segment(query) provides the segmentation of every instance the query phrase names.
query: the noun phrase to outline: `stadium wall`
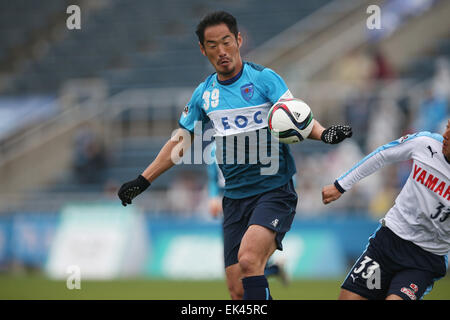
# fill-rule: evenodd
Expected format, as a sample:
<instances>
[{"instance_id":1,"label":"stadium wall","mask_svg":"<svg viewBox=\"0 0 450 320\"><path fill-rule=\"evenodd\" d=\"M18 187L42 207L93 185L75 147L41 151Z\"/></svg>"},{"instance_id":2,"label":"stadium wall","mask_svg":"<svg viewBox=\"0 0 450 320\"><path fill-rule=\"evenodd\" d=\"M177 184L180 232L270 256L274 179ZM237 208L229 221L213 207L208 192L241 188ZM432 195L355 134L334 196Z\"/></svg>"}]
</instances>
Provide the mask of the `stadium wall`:
<instances>
[{"instance_id":1,"label":"stadium wall","mask_svg":"<svg viewBox=\"0 0 450 320\"><path fill-rule=\"evenodd\" d=\"M82 277L84 268L86 278L105 279L128 277L141 277L175 279L214 279L223 278L223 249L221 220L206 220L177 218L168 213L157 219L150 214L141 214L107 204L102 207L98 205L88 207L79 206L78 218L72 219L84 222L69 226L66 209L61 213L47 213L26 212L0 217L0 266L2 271L8 272L20 269L45 271L50 277L57 278L65 277L64 265L80 265ZM356 217L347 217L340 212L338 218L297 219L284 241L284 250L275 252L273 260L282 260L293 278L334 278L342 276L364 249L370 236L377 228L379 222L362 216ZM86 266L96 265L97 269L86 270ZM139 229L139 225L145 225L145 230ZM137 220L131 216L141 216ZM115 224L111 220L120 221ZM53 266L60 266L58 270Z\"/></svg>"}]
</instances>

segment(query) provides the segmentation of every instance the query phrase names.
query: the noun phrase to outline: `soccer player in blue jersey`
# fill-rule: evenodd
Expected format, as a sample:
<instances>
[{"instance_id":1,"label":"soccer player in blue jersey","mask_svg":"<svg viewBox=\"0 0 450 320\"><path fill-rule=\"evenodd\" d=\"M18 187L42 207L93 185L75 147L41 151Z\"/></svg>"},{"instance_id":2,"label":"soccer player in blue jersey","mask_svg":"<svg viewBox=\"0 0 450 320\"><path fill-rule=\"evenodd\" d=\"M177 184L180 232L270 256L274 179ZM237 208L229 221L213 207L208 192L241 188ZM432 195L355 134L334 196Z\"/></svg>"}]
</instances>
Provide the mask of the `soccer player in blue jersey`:
<instances>
[{"instance_id":1,"label":"soccer player in blue jersey","mask_svg":"<svg viewBox=\"0 0 450 320\"><path fill-rule=\"evenodd\" d=\"M242 60L240 53L242 38L235 19L231 14L221 11L209 14L200 21L196 31L199 41L200 51L209 61L216 71L197 87L180 117L178 133L164 145L156 158L136 179L123 184L119 190L118 195L124 206L132 203L132 199L149 187L156 178L175 164L174 155L181 156L192 141L198 125L211 121L215 132L215 141L217 145L217 161L225 180L225 188L223 200L223 225L225 272L227 284L232 299L247 299L258 300L271 299L268 283L264 273L264 268L269 258L276 249L282 250L282 240L292 224L297 203L297 195L293 186L292 177L296 171L294 160L287 144L274 144L267 127L267 117L270 107L280 99L292 97L283 79L271 69ZM316 120L309 138L332 144L338 143L352 135L350 126L334 125L326 129ZM264 148L270 160L276 164L267 163L264 154ZM244 151L244 157L240 157L236 152Z\"/></svg>"},{"instance_id":2,"label":"soccer player in blue jersey","mask_svg":"<svg viewBox=\"0 0 450 320\"><path fill-rule=\"evenodd\" d=\"M212 217L219 217L222 213L222 200L225 183L224 178L217 163L215 161L207 166L208 186L208 211ZM267 277L273 276L274 277L278 277L283 285L288 286L289 280L285 267L284 259L279 259L269 258L269 259L264 269L264 275ZM214 141L212 144L211 156L215 157L215 151L216 147Z\"/></svg>"}]
</instances>

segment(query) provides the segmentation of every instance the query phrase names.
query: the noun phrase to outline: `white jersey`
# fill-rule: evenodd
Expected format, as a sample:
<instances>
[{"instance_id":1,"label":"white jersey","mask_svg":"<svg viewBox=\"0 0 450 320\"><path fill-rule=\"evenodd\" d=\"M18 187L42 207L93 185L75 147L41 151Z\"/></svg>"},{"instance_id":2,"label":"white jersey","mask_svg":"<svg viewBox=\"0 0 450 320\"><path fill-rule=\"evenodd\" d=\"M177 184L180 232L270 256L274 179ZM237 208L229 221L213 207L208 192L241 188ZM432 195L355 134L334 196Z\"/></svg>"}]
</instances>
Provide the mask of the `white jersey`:
<instances>
[{"instance_id":1,"label":"white jersey","mask_svg":"<svg viewBox=\"0 0 450 320\"><path fill-rule=\"evenodd\" d=\"M439 255L447 255L450 249L450 164L445 158L442 151L443 139L442 135L425 132L421 132L406 136L380 147L363 159L346 173L337 179L335 185L345 190L349 190L356 182L369 175L387 164L400 161L413 159L412 169L406 183L395 201L395 205L389 210L381 222L400 237L414 243L426 251Z\"/></svg>"}]
</instances>

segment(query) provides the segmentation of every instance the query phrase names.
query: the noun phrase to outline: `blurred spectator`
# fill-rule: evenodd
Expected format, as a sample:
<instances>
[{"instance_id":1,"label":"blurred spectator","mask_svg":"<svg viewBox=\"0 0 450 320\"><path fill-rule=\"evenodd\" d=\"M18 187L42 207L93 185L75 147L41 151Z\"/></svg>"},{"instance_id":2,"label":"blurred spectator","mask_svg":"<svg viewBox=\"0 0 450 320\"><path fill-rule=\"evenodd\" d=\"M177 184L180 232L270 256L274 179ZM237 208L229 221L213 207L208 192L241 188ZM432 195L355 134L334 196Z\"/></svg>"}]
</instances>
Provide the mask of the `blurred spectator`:
<instances>
[{"instance_id":1,"label":"blurred spectator","mask_svg":"<svg viewBox=\"0 0 450 320\"><path fill-rule=\"evenodd\" d=\"M177 176L168 190L168 205L170 210L179 215L189 217L200 212L206 211L204 198L205 198L204 192L202 192L202 184L204 184L204 178L199 181L193 173L187 172L183 172Z\"/></svg>"},{"instance_id":2,"label":"blurred spectator","mask_svg":"<svg viewBox=\"0 0 450 320\"><path fill-rule=\"evenodd\" d=\"M333 68L332 73L332 80L344 85L347 85L355 89L362 89L367 87L367 81L370 77L373 69L373 62L368 55L363 52L359 50L354 50L347 53L342 59L337 62Z\"/></svg>"},{"instance_id":3,"label":"blurred spectator","mask_svg":"<svg viewBox=\"0 0 450 320\"><path fill-rule=\"evenodd\" d=\"M450 97L450 68L449 61L443 57L439 57L435 63L435 71L430 83L429 88L426 90L424 99L416 111L413 121L412 128L413 131L419 131L442 132L445 127L447 119L450 117L450 112L448 104Z\"/></svg>"},{"instance_id":4,"label":"blurred spectator","mask_svg":"<svg viewBox=\"0 0 450 320\"><path fill-rule=\"evenodd\" d=\"M73 167L78 180L82 183L97 183L101 181L102 177L102 171L105 167L106 161L103 147L95 133L90 127L86 125L80 128L76 133L74 139L74 150Z\"/></svg>"},{"instance_id":5,"label":"blurred spectator","mask_svg":"<svg viewBox=\"0 0 450 320\"><path fill-rule=\"evenodd\" d=\"M392 65L387 58L385 54L381 51L379 47L373 47L370 52L373 61L372 66L371 78L375 80L386 80L391 79L395 77L395 73L394 69Z\"/></svg>"},{"instance_id":6,"label":"blurred spectator","mask_svg":"<svg viewBox=\"0 0 450 320\"><path fill-rule=\"evenodd\" d=\"M448 101L450 97L450 64L447 59L443 57L439 57L435 63L435 73L431 82L431 86L433 94L437 97Z\"/></svg>"},{"instance_id":7,"label":"blurred spectator","mask_svg":"<svg viewBox=\"0 0 450 320\"><path fill-rule=\"evenodd\" d=\"M413 126L415 131L422 131L439 132L440 126L443 119L446 119L448 112L448 103L445 97L434 94L432 90L428 89L426 92L425 100L421 103L417 112Z\"/></svg>"},{"instance_id":8,"label":"blurred spectator","mask_svg":"<svg viewBox=\"0 0 450 320\"><path fill-rule=\"evenodd\" d=\"M365 150L366 140L366 133L369 123L371 112L371 102L372 100L368 93L362 92L357 92L349 96L343 107L345 115L345 123L351 124L354 134L352 138L358 145L362 149L360 150Z\"/></svg>"},{"instance_id":9,"label":"blurred spectator","mask_svg":"<svg viewBox=\"0 0 450 320\"><path fill-rule=\"evenodd\" d=\"M396 103L396 101L390 98L379 97L374 105L369 125L367 129L367 139L366 152L371 152L381 145L383 145L400 137L402 131L401 124L402 123L401 119L403 114Z\"/></svg>"}]
</instances>

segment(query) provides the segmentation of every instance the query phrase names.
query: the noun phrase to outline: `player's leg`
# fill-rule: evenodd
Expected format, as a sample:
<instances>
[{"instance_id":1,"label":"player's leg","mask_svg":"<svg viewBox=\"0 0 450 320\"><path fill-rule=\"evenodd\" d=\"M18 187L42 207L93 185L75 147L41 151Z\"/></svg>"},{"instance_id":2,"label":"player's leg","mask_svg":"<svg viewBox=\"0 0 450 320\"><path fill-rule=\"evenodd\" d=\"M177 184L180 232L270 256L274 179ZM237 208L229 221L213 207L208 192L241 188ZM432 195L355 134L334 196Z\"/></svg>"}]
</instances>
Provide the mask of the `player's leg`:
<instances>
[{"instance_id":1,"label":"player's leg","mask_svg":"<svg viewBox=\"0 0 450 320\"><path fill-rule=\"evenodd\" d=\"M358 294L348 290L341 288L340 294L339 295L338 300L368 300L368 299Z\"/></svg>"},{"instance_id":2,"label":"player's leg","mask_svg":"<svg viewBox=\"0 0 450 320\"><path fill-rule=\"evenodd\" d=\"M413 269L407 269L397 273L393 278L389 289L387 295L386 300L417 300L421 299L431 290L436 279L436 275L432 271Z\"/></svg>"},{"instance_id":3,"label":"player's leg","mask_svg":"<svg viewBox=\"0 0 450 320\"><path fill-rule=\"evenodd\" d=\"M271 298L267 280L264 274L264 268L269 258L276 249L282 250L282 241L286 233L291 227L294 218L298 197L291 181L283 186L258 196L257 201L248 223L248 228L241 242L238 258L243 274L244 299L264 299Z\"/></svg>"},{"instance_id":4,"label":"player's leg","mask_svg":"<svg viewBox=\"0 0 450 320\"><path fill-rule=\"evenodd\" d=\"M243 237L238 255L238 260L244 277L259 274L263 274L267 262L269 258L276 249L275 236L276 235L274 231L259 225L251 225Z\"/></svg>"},{"instance_id":5,"label":"player's leg","mask_svg":"<svg viewBox=\"0 0 450 320\"><path fill-rule=\"evenodd\" d=\"M267 278L270 277L278 277L281 282L284 286L288 285L290 281L289 276L286 270L285 260L284 257L280 257L278 256L276 257L275 258L273 254L269 259L266 265L264 270L264 274ZM276 254L277 252L273 253Z\"/></svg>"},{"instance_id":6,"label":"player's leg","mask_svg":"<svg viewBox=\"0 0 450 320\"><path fill-rule=\"evenodd\" d=\"M238 262L238 256L241 240L246 232L249 219L249 214L242 210L243 205L247 204L243 200L224 197L222 202L223 212L223 228L224 250L224 257L226 281L231 299L236 300L241 300L243 297L244 291L242 283L242 275L241 268Z\"/></svg>"},{"instance_id":7,"label":"player's leg","mask_svg":"<svg viewBox=\"0 0 450 320\"><path fill-rule=\"evenodd\" d=\"M385 300L403 300L402 298L395 294L391 294L385 298L387 299Z\"/></svg>"},{"instance_id":8,"label":"player's leg","mask_svg":"<svg viewBox=\"0 0 450 320\"><path fill-rule=\"evenodd\" d=\"M239 300L243 298L244 292L242 278L247 274L255 273L260 274L264 274L264 268L268 258L275 249L275 243L273 231L267 229L256 231L254 229L265 228L260 226L251 226L245 231L241 237L236 237L241 233L239 226L235 225L224 229L226 235L224 238L225 270L226 280L230 296L234 300ZM238 239L242 237L242 241L239 245ZM269 240L264 240L265 236L269 236ZM253 243L258 243L257 247ZM233 228L234 232L229 231ZM247 271L244 275L243 270Z\"/></svg>"},{"instance_id":9,"label":"player's leg","mask_svg":"<svg viewBox=\"0 0 450 320\"><path fill-rule=\"evenodd\" d=\"M383 247L387 243L382 228L379 228L370 238L369 243L366 249L353 265L341 286L341 290L338 299L341 300L380 300L385 299L387 291L393 275L393 268L391 259L386 259Z\"/></svg>"},{"instance_id":10,"label":"player's leg","mask_svg":"<svg viewBox=\"0 0 450 320\"><path fill-rule=\"evenodd\" d=\"M236 300L241 300L244 294L244 290L242 280L243 276L242 268L240 263L236 263L226 267L225 270L226 280L231 299ZM250 240L252 237L253 229L252 227L248 239ZM247 251L245 244L242 252ZM247 258L244 257L243 261L244 265ZM263 274L265 268L263 264ZM272 240L273 244L274 242L273 238ZM252 250L250 247L248 250ZM235 255L238 256L238 254ZM241 247L242 249L242 244Z\"/></svg>"},{"instance_id":11,"label":"player's leg","mask_svg":"<svg viewBox=\"0 0 450 320\"><path fill-rule=\"evenodd\" d=\"M370 247L364 252L351 269L341 286L341 290L338 299L341 300L380 300L385 298L391 277L390 273L386 272L383 265L373 252Z\"/></svg>"},{"instance_id":12,"label":"player's leg","mask_svg":"<svg viewBox=\"0 0 450 320\"><path fill-rule=\"evenodd\" d=\"M447 264L445 256L436 255L423 249L412 242L403 239L398 236L388 228L384 228L385 234L389 238L392 245L386 247L391 248L390 253L390 259L396 262L398 266L390 282L386 295L386 299L419 300L431 290L435 281L445 276L447 268Z\"/></svg>"},{"instance_id":13,"label":"player's leg","mask_svg":"<svg viewBox=\"0 0 450 320\"><path fill-rule=\"evenodd\" d=\"M267 281L264 276L264 267L268 259L276 248L282 250L281 242L285 234L289 229L294 218L297 201L297 197L292 182L284 186L263 194L243 199L231 199L224 196L222 205L224 216L223 225L224 247L224 256L228 287L232 298L238 299L241 295L241 287L267 286ZM237 283L237 279L241 279L235 265L240 261L238 270L247 274L251 274L257 271L258 276L243 281L240 287ZM264 295L260 299L266 299L267 290L263 287ZM252 246L252 242L258 242L258 247Z\"/></svg>"},{"instance_id":14,"label":"player's leg","mask_svg":"<svg viewBox=\"0 0 450 320\"><path fill-rule=\"evenodd\" d=\"M276 264L270 264L270 258L266 265L264 269L264 275L267 277L271 276L275 276L279 274L279 266Z\"/></svg>"},{"instance_id":15,"label":"player's leg","mask_svg":"<svg viewBox=\"0 0 450 320\"><path fill-rule=\"evenodd\" d=\"M232 265L225 268L225 271L227 286L232 300L242 300L244 293L244 291L241 279L242 279L242 275L241 268L238 263Z\"/></svg>"},{"instance_id":16,"label":"player's leg","mask_svg":"<svg viewBox=\"0 0 450 320\"><path fill-rule=\"evenodd\" d=\"M275 239L276 233L272 230L260 225L250 225L241 242L238 258L239 264L242 274L242 282L244 290L244 299L261 300L271 299L268 283L264 273L265 266L269 258L276 249L276 244Z\"/></svg>"}]
</instances>

